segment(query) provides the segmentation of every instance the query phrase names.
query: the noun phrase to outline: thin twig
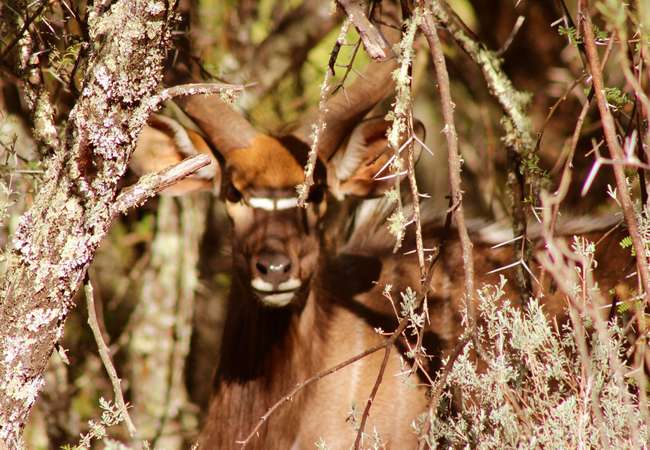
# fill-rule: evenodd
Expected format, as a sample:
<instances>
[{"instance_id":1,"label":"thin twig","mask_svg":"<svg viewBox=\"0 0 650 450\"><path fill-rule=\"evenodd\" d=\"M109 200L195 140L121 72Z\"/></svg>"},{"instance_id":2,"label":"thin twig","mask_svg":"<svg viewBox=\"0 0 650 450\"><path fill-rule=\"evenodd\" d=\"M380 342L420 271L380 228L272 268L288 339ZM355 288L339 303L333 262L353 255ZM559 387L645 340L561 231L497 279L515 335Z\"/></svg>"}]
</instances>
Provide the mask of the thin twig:
<instances>
[{"instance_id":1,"label":"thin twig","mask_svg":"<svg viewBox=\"0 0 650 450\"><path fill-rule=\"evenodd\" d=\"M536 149L540 148L542 139L547 126L554 114L558 107L568 98L569 94L587 78L587 74L583 74L578 78L573 83L564 93L554 104L551 108L541 128L538 133L538 136L536 145ZM551 174L553 174L558 170L557 166L560 163L558 162L555 167L551 170ZM562 159L560 156L559 160L560 162ZM589 96L589 100L591 99Z\"/></svg>"},{"instance_id":2,"label":"thin twig","mask_svg":"<svg viewBox=\"0 0 650 450\"><path fill-rule=\"evenodd\" d=\"M371 394L366 405L362 418L354 447L355 450L359 449L360 442L364 427L369 415L370 406L377 392L387 365L388 359L391 351L400 335L404 332L410 321L408 316L401 319L397 328L380 346L385 349L384 359ZM416 298L414 309L417 310L424 302L429 291L432 280L435 267L439 258L435 258L431 263L426 277ZM438 257L442 254L439 252Z\"/></svg>"},{"instance_id":3,"label":"thin twig","mask_svg":"<svg viewBox=\"0 0 650 450\"><path fill-rule=\"evenodd\" d=\"M246 87L251 86L217 83L193 83L180 85L164 89L161 93L157 101L161 102L169 100L175 97L191 96L196 95L205 95L221 93L231 93L242 92Z\"/></svg>"},{"instance_id":4,"label":"thin twig","mask_svg":"<svg viewBox=\"0 0 650 450\"><path fill-rule=\"evenodd\" d=\"M358 54L358 52L361 47L360 45L361 41L359 40L354 46L353 50L352 50L349 63L344 65L337 65L335 66L341 67L345 67L346 69L345 73L339 82L332 88L331 95L335 94L339 89L343 89L344 92L346 92L345 87L345 83L350 73L353 71L360 77L365 79L364 75L358 71L353 67L354 62ZM335 49L332 53L330 62L334 62L338 52L336 48L340 45L338 41L335 45ZM330 64L328 67L332 70L332 75L335 75L334 69L335 65L334 64ZM346 96L347 99L347 93ZM348 102L349 105L349 99Z\"/></svg>"},{"instance_id":5,"label":"thin twig","mask_svg":"<svg viewBox=\"0 0 650 450\"><path fill-rule=\"evenodd\" d=\"M468 334L463 335L450 355L445 365L436 382L436 388L430 400L428 410L428 415L429 419L426 426L421 430L418 447L418 450L426 450L427 440L423 438L428 434L433 424L433 418L438 407L446 381L452 369L455 362L471 338Z\"/></svg>"},{"instance_id":6,"label":"thin twig","mask_svg":"<svg viewBox=\"0 0 650 450\"><path fill-rule=\"evenodd\" d=\"M432 258L425 278L415 300L414 310L420 310L421 307L426 307L426 298L431 287L434 271L437 263L443 255L451 226L453 212L455 208L451 206L452 200L450 197L450 204L438 247L438 251ZM373 393L376 393L387 364L387 360L393 345L400 334L404 332L410 321L409 317L405 317L401 319L397 328L385 342L387 343L385 358L380 369L380 372L373 388ZM360 426L360 431L362 431L369 413L369 408L375 396L371 396L365 409ZM354 449L359 449L360 438L362 434L358 431ZM418 345L422 344L419 340Z\"/></svg>"},{"instance_id":7,"label":"thin twig","mask_svg":"<svg viewBox=\"0 0 650 450\"><path fill-rule=\"evenodd\" d=\"M299 195L299 206L304 206L308 198L310 189L314 184L314 173L318 156L318 149L319 141L325 129L326 124L325 121L327 101L329 96L329 90L334 71L328 66L321 89L321 95L318 108L318 118L316 123L312 127L312 143L305 168L305 180L303 184L296 187ZM347 19L341 28L336 45L340 46L345 43L345 37L351 25L351 21Z\"/></svg>"},{"instance_id":8,"label":"thin twig","mask_svg":"<svg viewBox=\"0 0 650 450\"><path fill-rule=\"evenodd\" d=\"M525 16L519 16L508 37L504 43L501 47L496 53L496 57L501 57L505 53L512 43L516 35L523 24L525 19Z\"/></svg>"},{"instance_id":9,"label":"thin twig","mask_svg":"<svg viewBox=\"0 0 650 450\"><path fill-rule=\"evenodd\" d=\"M454 216L457 226L462 248L462 252L465 274L464 284L468 301L469 321L470 330L475 330L477 317L474 281L474 266L472 252L473 246L465 222L462 200L461 179L460 175L461 163L458 148L458 143L454 120L454 106L451 96L451 88L443 51L438 37L434 20L430 11L426 8L423 13L423 19L420 26L429 44L434 65L441 99L441 110L445 125L443 131L447 141L451 194L453 201L458 204L454 212Z\"/></svg>"},{"instance_id":10,"label":"thin twig","mask_svg":"<svg viewBox=\"0 0 650 450\"><path fill-rule=\"evenodd\" d=\"M357 355L352 357L333 367L324 371L318 373L312 377L298 384L286 395L279 400L263 415L258 423L244 441L238 441L239 444L242 444L242 449L246 447L257 433L261 427L278 408L288 401L293 399L294 396L309 385L357 361L386 347L389 343L390 338L381 343Z\"/></svg>"},{"instance_id":11,"label":"thin twig","mask_svg":"<svg viewBox=\"0 0 650 450\"><path fill-rule=\"evenodd\" d=\"M131 437L135 435L136 429L131 419L126 405L121 387L121 381L110 358L110 351L103 339L101 331L98 324L94 302L93 287L87 274L84 284L88 311L88 323L92 331L97 344L100 357L105 367L111 381L115 397L115 403L121 412L123 418Z\"/></svg>"},{"instance_id":12,"label":"thin twig","mask_svg":"<svg viewBox=\"0 0 650 450\"><path fill-rule=\"evenodd\" d=\"M571 180L573 159L581 133L583 124L590 104L588 99L584 104L580 114L572 137L570 150L566 160L563 173L558 188L553 195L557 199L557 203L554 204L551 211L550 226L551 233L554 233L555 228L559 212L559 206L568 191ZM546 270L542 267L540 275L540 281L536 298L541 298L544 293L544 289Z\"/></svg>"}]
</instances>

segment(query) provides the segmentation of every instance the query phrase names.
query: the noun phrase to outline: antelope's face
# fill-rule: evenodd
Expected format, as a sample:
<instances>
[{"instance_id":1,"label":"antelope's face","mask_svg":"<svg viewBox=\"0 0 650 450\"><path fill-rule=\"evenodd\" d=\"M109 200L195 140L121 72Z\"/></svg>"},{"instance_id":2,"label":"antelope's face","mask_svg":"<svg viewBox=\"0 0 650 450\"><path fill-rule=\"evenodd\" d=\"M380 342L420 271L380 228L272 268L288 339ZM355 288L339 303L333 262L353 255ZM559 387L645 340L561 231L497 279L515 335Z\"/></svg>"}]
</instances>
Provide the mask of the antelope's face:
<instances>
[{"instance_id":1,"label":"antelope's face","mask_svg":"<svg viewBox=\"0 0 650 450\"><path fill-rule=\"evenodd\" d=\"M326 209L324 198L324 171L321 164L317 165L316 184L305 208L298 207L296 186L304 181L304 168L308 147L296 139L276 139L262 135L251 139L252 147L235 150L226 156L223 194L228 214L233 226L233 250L235 275L263 304L274 307L281 307L300 300L308 291L310 281L316 267L320 245L320 221Z\"/></svg>"},{"instance_id":2,"label":"antelope's face","mask_svg":"<svg viewBox=\"0 0 650 450\"><path fill-rule=\"evenodd\" d=\"M309 147L306 143L312 131L310 121L292 135L277 139L258 132L245 119L219 100L218 96L194 96L177 100L184 112L198 125L205 139L168 118L156 116L152 118L132 158L131 167L141 174L159 170L173 162L198 152L212 154L214 162L199 173L173 187L172 196L211 186L225 202L233 227L234 282L241 288L248 289L254 297L267 306L282 307L303 301L315 272L321 246L321 221L326 208L325 196L340 199L347 195L370 197L380 195L393 184L394 180L378 183L372 178L385 162L375 157L386 149L386 131L389 123L382 119L362 120L375 103L383 98L388 89L396 62L376 63L364 78L328 101L325 119L327 125L318 142L318 161L310 194L306 208L299 207L296 186L304 182L304 173ZM376 161L370 169L366 164L369 160ZM219 156L218 163L211 151Z\"/></svg>"}]
</instances>

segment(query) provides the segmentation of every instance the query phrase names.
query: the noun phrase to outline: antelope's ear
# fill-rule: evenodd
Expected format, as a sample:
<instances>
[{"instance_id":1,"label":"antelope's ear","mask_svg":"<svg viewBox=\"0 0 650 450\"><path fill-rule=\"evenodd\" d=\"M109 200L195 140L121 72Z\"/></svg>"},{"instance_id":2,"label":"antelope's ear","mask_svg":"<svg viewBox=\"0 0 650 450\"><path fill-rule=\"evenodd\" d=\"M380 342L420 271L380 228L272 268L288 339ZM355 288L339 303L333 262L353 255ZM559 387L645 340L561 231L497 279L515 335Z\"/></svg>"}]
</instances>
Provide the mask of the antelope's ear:
<instances>
[{"instance_id":1,"label":"antelope's ear","mask_svg":"<svg viewBox=\"0 0 650 450\"><path fill-rule=\"evenodd\" d=\"M164 195L178 196L200 191L208 190L213 191L217 196L221 181L221 176L219 163L206 142L198 133L183 127L177 122L165 116L153 115L150 119L148 125L142 132L135 151L131 159L129 166L137 175L141 176L150 173L157 172L177 163L188 157L201 153L209 155L212 161L210 165L204 167L185 179L161 192Z\"/></svg>"},{"instance_id":2,"label":"antelope's ear","mask_svg":"<svg viewBox=\"0 0 650 450\"><path fill-rule=\"evenodd\" d=\"M366 198L378 197L395 185L395 174L388 165L395 152L388 148L387 132L391 123L382 118L377 118L364 121L354 129L347 142L334 156L328 164L328 183L333 194L340 199L348 195ZM415 132L420 140L424 140L424 127L420 121L414 121ZM421 146L416 144L415 148L417 160L421 151ZM402 138L400 146L406 142L406 138ZM398 176L405 176L405 171Z\"/></svg>"}]
</instances>

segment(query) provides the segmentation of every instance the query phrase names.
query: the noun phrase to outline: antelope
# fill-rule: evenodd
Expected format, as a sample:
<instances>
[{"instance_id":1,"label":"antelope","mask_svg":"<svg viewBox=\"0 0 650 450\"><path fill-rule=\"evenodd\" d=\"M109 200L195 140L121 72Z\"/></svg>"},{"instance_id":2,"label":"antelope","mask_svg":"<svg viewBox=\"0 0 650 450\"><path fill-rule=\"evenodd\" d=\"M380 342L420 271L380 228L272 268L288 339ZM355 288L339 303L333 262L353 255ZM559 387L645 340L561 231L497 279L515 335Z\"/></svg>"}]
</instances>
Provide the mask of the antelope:
<instances>
[{"instance_id":1,"label":"antelope","mask_svg":"<svg viewBox=\"0 0 650 450\"><path fill-rule=\"evenodd\" d=\"M376 291L382 263L370 255L338 253L325 231L325 212L335 196L379 196L387 186L372 179L374 172L363 165L386 147L387 122L382 118L363 120L372 107L387 94L395 61L373 62L367 76L327 102L326 130L321 137L312 190L306 208L298 208L296 186L304 181L304 167L307 160L310 123L288 136L275 137L258 132L241 116L215 97L196 96L179 101L182 109L199 127L206 140L166 118L153 118L131 162L137 173L155 170L190 153L215 151L217 163L188 183L180 183L172 194L181 194L216 185L233 227L233 272L221 352L214 379L213 396L206 421L198 440L200 448L235 449L272 405L298 383L384 340L374 327L390 328L395 319L380 297L363 294ZM252 448L276 449L313 448L320 439L333 449L348 448L355 438L355 430L346 420L355 403L363 406L370 393L383 356L373 355L324 379L298 393L289 404L272 415L251 444ZM414 447L418 439L409 426L426 404L423 387L412 387L391 376L381 387L372 407L371 421L388 449ZM393 375L403 371L400 355L392 355L386 372Z\"/></svg>"},{"instance_id":2,"label":"antelope","mask_svg":"<svg viewBox=\"0 0 650 450\"><path fill-rule=\"evenodd\" d=\"M391 330L397 325L392 305L381 293L390 284L395 298L408 286L419 286L421 281L416 257L393 255L391 239L371 214L359 214L350 238L338 245L330 234L326 212L340 199L349 197L370 198L380 195L388 187L374 178L382 161L368 167L364 164L385 149L387 122L382 119L364 119L373 106L386 95L394 62L373 63L367 80L359 79L346 94L340 93L327 103L326 129L320 141L313 186L306 209L299 208L295 186L303 182L309 146L309 122L291 135L276 137L257 132L246 120L214 96L199 96L179 100L182 109L200 128L202 136L166 118L152 118L131 163L139 173L157 169L194 152L211 154L215 162L193 179L178 184L173 195L211 188L224 200L233 230L233 273L220 357L214 377L212 400L198 443L205 449L235 449L270 407L300 382L383 341L376 329ZM269 418L249 447L260 449L312 449L321 439L332 449L348 449L357 434L347 419L354 404L364 406L374 384L383 356L375 353L305 388ZM370 427L375 427L386 449L415 448L418 439L409 426L426 407L425 388L417 379L410 386L394 375L405 371L399 353L391 355L382 385L372 405ZM437 357L429 369L436 370L440 355L452 348L460 333L460 304L462 297L462 260L457 242L451 239L433 278L428 300L430 320L424 346ZM494 249L478 238L474 251L478 275L508 264L514 259L511 248ZM429 247L436 244L444 228L434 220L424 225ZM620 276L612 266L602 265L597 275L609 288ZM548 312L562 316L564 306L558 295L547 296ZM482 277L484 282L496 282L497 274ZM617 244L602 246L607 252Z\"/></svg>"}]
</instances>

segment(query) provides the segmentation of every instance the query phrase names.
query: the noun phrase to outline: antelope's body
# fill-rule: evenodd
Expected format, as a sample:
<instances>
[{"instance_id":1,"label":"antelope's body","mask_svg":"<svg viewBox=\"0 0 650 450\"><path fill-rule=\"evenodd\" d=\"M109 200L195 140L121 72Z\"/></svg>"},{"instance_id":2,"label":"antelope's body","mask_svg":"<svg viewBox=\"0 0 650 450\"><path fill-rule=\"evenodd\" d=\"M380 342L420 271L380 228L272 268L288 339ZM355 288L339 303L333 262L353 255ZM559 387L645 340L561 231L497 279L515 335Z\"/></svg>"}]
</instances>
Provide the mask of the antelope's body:
<instances>
[{"instance_id":1,"label":"antelope's body","mask_svg":"<svg viewBox=\"0 0 650 450\"><path fill-rule=\"evenodd\" d=\"M206 424L199 441L203 448L236 448L235 441L244 439L273 404L292 390L295 385L381 342L383 338L374 331L373 327L394 328L394 319L378 305L373 305L378 299L374 292L377 287L373 282L379 275L376 261L344 254L337 257L328 253L319 262L303 305L280 308L268 308L250 295L246 285L233 285L222 346L222 352L214 384L214 395ZM313 448L321 438L333 449L347 449L354 441L355 435L352 423L345 422L354 404L362 409L371 391L384 355L378 353L345 368L309 386L273 414L252 443L251 448L279 449ZM387 448L412 448L417 440L409 425L426 406L422 390L403 383L395 376L402 370L398 353L392 355L387 370L387 379L381 388L372 409L372 423L387 442Z\"/></svg>"}]
</instances>

